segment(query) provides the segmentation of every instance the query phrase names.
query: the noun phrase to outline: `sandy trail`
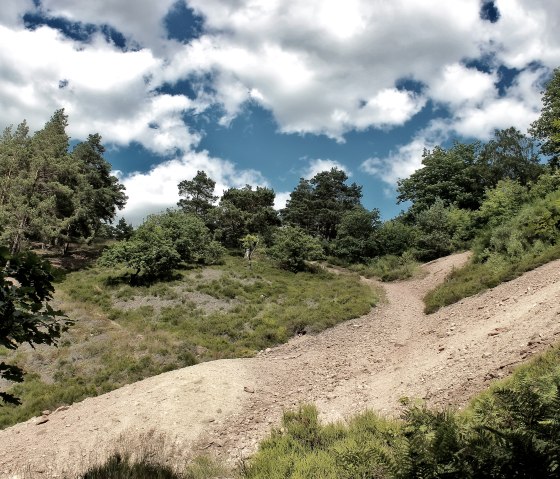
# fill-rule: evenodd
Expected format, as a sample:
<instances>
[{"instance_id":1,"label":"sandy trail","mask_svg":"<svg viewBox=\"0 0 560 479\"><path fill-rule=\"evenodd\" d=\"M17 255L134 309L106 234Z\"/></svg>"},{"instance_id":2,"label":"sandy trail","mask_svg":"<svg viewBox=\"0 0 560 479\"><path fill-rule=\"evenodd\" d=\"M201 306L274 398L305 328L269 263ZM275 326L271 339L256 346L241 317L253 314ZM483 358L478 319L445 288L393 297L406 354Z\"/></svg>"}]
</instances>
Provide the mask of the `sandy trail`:
<instances>
[{"instance_id":1,"label":"sandy trail","mask_svg":"<svg viewBox=\"0 0 560 479\"><path fill-rule=\"evenodd\" d=\"M280 419L283 410L303 402L315 402L325 420L343 419L367 408L391 415L399 414L401 397L424 398L429 404L462 406L475 394L486 387L491 379L504 376L518 363L560 340L560 260L550 263L485 293L469 298L429 316L424 315L421 297L452 270L465 262L469 256L463 252L423 265L427 275L418 279L381 285L386 291L387 300L365 316L346 322L315 336L302 336L250 359L214 361L153 377L96 398L91 398L49 416L49 421L40 425L31 420L0 432L0 477L12 477L16 471L28 470L31 477L45 477L84 467L122 434L134 435L156 429L177 442L176 454L212 452L232 463L254 452L258 443Z\"/></svg>"}]
</instances>

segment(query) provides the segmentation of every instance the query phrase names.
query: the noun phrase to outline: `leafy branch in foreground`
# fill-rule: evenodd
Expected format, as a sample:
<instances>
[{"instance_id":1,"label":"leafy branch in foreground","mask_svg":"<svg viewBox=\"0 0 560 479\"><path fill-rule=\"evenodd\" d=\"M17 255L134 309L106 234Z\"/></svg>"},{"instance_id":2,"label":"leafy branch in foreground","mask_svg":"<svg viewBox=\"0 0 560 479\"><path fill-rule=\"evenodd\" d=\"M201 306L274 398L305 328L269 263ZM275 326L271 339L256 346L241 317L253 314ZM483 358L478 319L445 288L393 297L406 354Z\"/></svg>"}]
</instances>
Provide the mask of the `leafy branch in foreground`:
<instances>
[{"instance_id":1,"label":"leafy branch in foreground","mask_svg":"<svg viewBox=\"0 0 560 479\"><path fill-rule=\"evenodd\" d=\"M26 342L33 347L37 344L55 345L62 332L73 323L60 311L54 310L48 303L52 298L54 290L52 283L53 277L49 264L34 254L29 252L11 255L6 247L0 247L0 345L13 351ZM20 367L0 361L0 378L16 382L22 382L24 372ZM0 397L5 403L20 404L19 399L13 395L6 392L0 392Z\"/></svg>"}]
</instances>

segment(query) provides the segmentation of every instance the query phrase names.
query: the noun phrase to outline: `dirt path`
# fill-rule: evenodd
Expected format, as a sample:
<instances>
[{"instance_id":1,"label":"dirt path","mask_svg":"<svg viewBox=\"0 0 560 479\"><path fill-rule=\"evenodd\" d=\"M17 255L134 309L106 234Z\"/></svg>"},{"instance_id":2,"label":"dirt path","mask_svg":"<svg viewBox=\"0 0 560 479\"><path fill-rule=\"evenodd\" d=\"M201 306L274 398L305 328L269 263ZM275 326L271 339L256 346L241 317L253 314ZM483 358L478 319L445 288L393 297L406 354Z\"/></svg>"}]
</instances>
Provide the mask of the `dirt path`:
<instances>
[{"instance_id":1,"label":"dirt path","mask_svg":"<svg viewBox=\"0 0 560 479\"><path fill-rule=\"evenodd\" d=\"M363 317L347 322L318 335L294 338L287 344L267 351L252 359L215 361L160 375L83 402L48 416L49 421L40 425L31 420L0 432L0 477L13 477L15 471L30 470L28 477L45 477L76 469L101 456L107 445L119 440L119 434L135 435L155 429L175 439L177 453L210 451L233 462L252 453L258 443L280 419L282 410L302 402L315 402L325 420L342 419L366 408L393 415L399 412L400 397L425 398L429 404L462 406L477 392L487 387L489 380L506 375L517 363L560 340L560 261L553 262L488 292L469 298L429 316L423 314L422 296L451 270L466 261L468 255L460 254L440 259L424 266L427 273L424 278L382 285L388 300Z\"/></svg>"}]
</instances>

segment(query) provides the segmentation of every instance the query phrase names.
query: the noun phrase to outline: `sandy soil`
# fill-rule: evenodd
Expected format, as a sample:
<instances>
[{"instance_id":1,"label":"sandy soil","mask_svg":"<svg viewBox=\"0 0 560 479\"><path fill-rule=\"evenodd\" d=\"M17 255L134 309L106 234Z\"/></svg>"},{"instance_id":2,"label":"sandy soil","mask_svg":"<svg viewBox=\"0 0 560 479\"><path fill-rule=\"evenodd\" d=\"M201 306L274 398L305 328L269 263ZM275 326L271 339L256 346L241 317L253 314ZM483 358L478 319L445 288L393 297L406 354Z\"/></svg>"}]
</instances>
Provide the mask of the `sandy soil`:
<instances>
[{"instance_id":1,"label":"sandy soil","mask_svg":"<svg viewBox=\"0 0 560 479\"><path fill-rule=\"evenodd\" d=\"M423 278L387 284L369 283L385 288L387 300L365 316L342 324L318 335L296 337L286 344L266 351L251 359L214 361L156 376L46 416L47 423L36 418L0 432L0 477L23 477L20 471L27 471L26 477L61 477L67 471L75 471L102 457L108 446L122 440L122 433L131 436L155 430L172 439L177 454L211 452L233 463L253 453L258 443L280 419L283 409L310 401L317 405L324 420L339 420L368 408L390 415L399 414L401 397L422 398L432 405L462 407L475 394L488 386L490 380L507 375L515 365L560 340L560 260L550 263L485 293L461 301L429 316L423 314L422 296L437 283L442 281L450 270L466 262L467 254L458 254L423 265L426 273Z\"/></svg>"}]
</instances>

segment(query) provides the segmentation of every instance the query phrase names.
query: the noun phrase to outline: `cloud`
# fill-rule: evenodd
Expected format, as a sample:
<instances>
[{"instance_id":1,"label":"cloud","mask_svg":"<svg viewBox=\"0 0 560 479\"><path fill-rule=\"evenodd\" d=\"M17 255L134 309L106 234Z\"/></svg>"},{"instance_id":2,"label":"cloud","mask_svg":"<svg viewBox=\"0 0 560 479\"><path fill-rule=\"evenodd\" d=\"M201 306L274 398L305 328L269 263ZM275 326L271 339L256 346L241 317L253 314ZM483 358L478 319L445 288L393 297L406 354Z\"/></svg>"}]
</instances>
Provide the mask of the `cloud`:
<instances>
[{"instance_id":1,"label":"cloud","mask_svg":"<svg viewBox=\"0 0 560 479\"><path fill-rule=\"evenodd\" d=\"M41 0L42 11L47 16L64 18L70 21L98 25L108 25L124 35L132 44L157 50L163 47L167 36L163 20L177 0L134 0L134 2L107 0L98 0L87 2L76 2L76 0Z\"/></svg>"},{"instance_id":2,"label":"cloud","mask_svg":"<svg viewBox=\"0 0 560 479\"><path fill-rule=\"evenodd\" d=\"M194 129L189 119L211 106L223 113L220 122L226 126L252 101L273 113L279 132L324 135L344 143L348 133L374 128L387 130L406 124L428 105L436 105L433 116L441 116L385 157L371 158L363 163L362 170L377 175L390 184L418 169L422 148L455 136L487 139L494 129L513 125L523 131L539 112L543 75L560 64L559 3L555 0L495 0L500 16L494 24L481 18L479 0L396 0L389 2L362 0L234 0L180 0L205 19L199 37L184 43L168 39L164 20L177 4L176 0L100 1L86 3L69 0L41 0L39 8L32 0L5 0L0 17L0 63L0 127L26 118L33 128L40 128L56 108L65 107L69 117L69 132L74 139L83 139L88 133L100 132L105 142L125 146L135 141L163 157L188 155L187 164L195 164L195 150L204 132ZM72 40L46 25L31 31L23 27L23 15L28 11L83 24L108 25L126 36L128 49L121 50L99 33L84 43ZM183 80L192 82L197 98L161 92ZM497 87L501 65L516 69L516 78L505 91ZM154 169L152 180L167 182L165 175ZM207 160L208 165L221 164L219 159ZM260 178L253 172L247 178Z\"/></svg>"},{"instance_id":3,"label":"cloud","mask_svg":"<svg viewBox=\"0 0 560 479\"><path fill-rule=\"evenodd\" d=\"M560 11L560 3L554 0L498 0L496 3L501 13L500 20L495 24L496 28L492 30L492 40L497 52L498 60L509 67L522 69L533 62L538 62L550 68L560 65L560 40L558 34Z\"/></svg>"},{"instance_id":4,"label":"cloud","mask_svg":"<svg viewBox=\"0 0 560 479\"><path fill-rule=\"evenodd\" d=\"M73 138L84 139L90 133L99 132L106 142L127 145L134 141L159 154L167 154L177 149L188 149L199 142L200 137L186 125L183 117L186 112L197 110L200 106L184 95L169 95L156 93L150 84L149 79L153 72L162 67L162 61L154 56L148 49L124 52L108 43L100 36L95 37L91 43L85 44L71 40L51 28L41 27L31 31L0 26L0 43L11 47L0 49L0 66L3 73L0 79L0 124L6 125L26 119L33 129L39 129L56 109L64 107L69 117L69 133Z\"/></svg>"},{"instance_id":5,"label":"cloud","mask_svg":"<svg viewBox=\"0 0 560 479\"><path fill-rule=\"evenodd\" d=\"M435 119L430 122L427 126L417 132L409 142L398 146L385 157L374 157L366 159L360 166L361 171L379 178L392 187L396 186L398 180L409 177L411 174L422 166L422 156L425 149L429 150L447 141L451 135L452 127L449 120Z\"/></svg>"},{"instance_id":6,"label":"cloud","mask_svg":"<svg viewBox=\"0 0 560 479\"><path fill-rule=\"evenodd\" d=\"M414 135L410 142L400 146L385 157L375 157L367 159L361 164L361 170L371 175L376 176L392 186L396 185L398 179L407 177L421 167L422 154L425 149L430 149L451 139L461 137L487 140L491 138L495 129L502 129L513 126L525 133L531 123L538 117L541 107L540 90L548 72L546 68L522 71L502 96L498 95L497 88L488 81L494 76L463 71L455 84L458 90L448 88L447 82L457 75L455 69L445 71L441 83L436 82L439 97L443 102L445 98L450 106L450 116L446 119L434 120ZM478 85L469 95L461 94L464 78L474 80Z\"/></svg>"},{"instance_id":7,"label":"cloud","mask_svg":"<svg viewBox=\"0 0 560 479\"><path fill-rule=\"evenodd\" d=\"M136 172L125 175L121 174L119 179L126 188L126 193L129 199L125 208L119 214L135 225L140 224L148 214L161 212L168 208L175 207L179 199L177 186L180 181L193 178L199 169L205 171L209 177L216 181L215 193L221 196L224 190L231 187L242 187L248 184L262 186L268 186L267 182L258 171L237 168L233 163L212 157L206 151L198 153L188 152L179 158L160 163L147 172Z\"/></svg>"},{"instance_id":8,"label":"cloud","mask_svg":"<svg viewBox=\"0 0 560 479\"><path fill-rule=\"evenodd\" d=\"M459 63L455 63L443 66L440 76L436 77L429 87L429 94L432 100L443 103L454 109L463 107L466 103L471 104L477 104L489 98L497 96L498 92L496 86L498 78L496 73L488 73L482 72L474 68L469 68Z\"/></svg>"},{"instance_id":9,"label":"cloud","mask_svg":"<svg viewBox=\"0 0 560 479\"><path fill-rule=\"evenodd\" d=\"M448 2L400 0L384 4L354 0L343 5L335 1L240 1L227 3L216 0L190 0L189 4L205 17L206 35L186 46L174 56L163 76L171 82L185 76L212 72L217 101L223 103L228 117L234 116L250 97L272 111L282 132L323 134L341 141L345 133L355 129L384 128L404 124L424 107L426 98L419 92L396 89L401 78L411 78L427 83L447 63L455 63L462 58L479 56L479 43L484 35L485 27L479 17L477 1L456 0L451 7ZM252 91L259 91L258 97L251 95Z\"/></svg>"},{"instance_id":10,"label":"cloud","mask_svg":"<svg viewBox=\"0 0 560 479\"><path fill-rule=\"evenodd\" d=\"M33 10L34 7L33 0L3 0L0 10L0 24L10 26L14 26L21 24L23 16L27 11Z\"/></svg>"},{"instance_id":11,"label":"cloud","mask_svg":"<svg viewBox=\"0 0 560 479\"><path fill-rule=\"evenodd\" d=\"M303 173L303 178L307 179L311 179L319 173L326 171L330 171L331 169L336 168L340 170L345 171L348 176L352 176L347 167L336 161L328 159L312 159Z\"/></svg>"},{"instance_id":12,"label":"cloud","mask_svg":"<svg viewBox=\"0 0 560 479\"><path fill-rule=\"evenodd\" d=\"M290 198L291 194L291 192L276 192L276 194L274 204L274 209L276 210L280 210L285 208L287 202Z\"/></svg>"}]
</instances>

